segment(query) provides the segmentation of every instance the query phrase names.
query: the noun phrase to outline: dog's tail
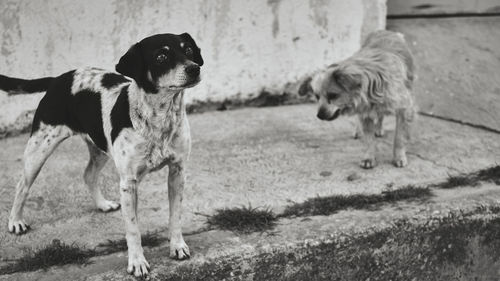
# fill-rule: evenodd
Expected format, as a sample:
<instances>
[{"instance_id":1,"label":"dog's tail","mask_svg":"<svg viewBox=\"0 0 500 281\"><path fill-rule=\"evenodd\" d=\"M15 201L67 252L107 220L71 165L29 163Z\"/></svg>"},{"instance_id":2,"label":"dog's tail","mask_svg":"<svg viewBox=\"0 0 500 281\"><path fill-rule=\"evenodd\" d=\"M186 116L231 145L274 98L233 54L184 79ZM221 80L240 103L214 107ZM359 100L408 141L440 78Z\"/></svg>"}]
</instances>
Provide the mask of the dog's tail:
<instances>
[{"instance_id":1,"label":"dog's tail","mask_svg":"<svg viewBox=\"0 0 500 281\"><path fill-rule=\"evenodd\" d=\"M50 85L54 79L54 77L47 77L36 79L32 79L32 80L16 78L0 75L0 89L8 93L8 95L29 94L34 93L43 92L47 91Z\"/></svg>"}]
</instances>

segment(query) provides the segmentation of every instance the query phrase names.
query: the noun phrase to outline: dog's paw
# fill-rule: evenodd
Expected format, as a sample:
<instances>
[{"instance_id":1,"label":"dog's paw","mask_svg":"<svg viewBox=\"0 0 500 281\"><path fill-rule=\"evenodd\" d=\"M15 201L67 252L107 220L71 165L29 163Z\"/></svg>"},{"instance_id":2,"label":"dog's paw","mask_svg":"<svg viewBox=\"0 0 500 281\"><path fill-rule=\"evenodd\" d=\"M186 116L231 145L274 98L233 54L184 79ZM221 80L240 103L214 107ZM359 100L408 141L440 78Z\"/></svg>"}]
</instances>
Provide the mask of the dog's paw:
<instances>
[{"instance_id":1,"label":"dog's paw","mask_svg":"<svg viewBox=\"0 0 500 281\"><path fill-rule=\"evenodd\" d=\"M17 235L21 235L24 234L30 230L30 226L27 224L22 220L9 220L8 227L8 231Z\"/></svg>"},{"instance_id":2,"label":"dog's paw","mask_svg":"<svg viewBox=\"0 0 500 281\"><path fill-rule=\"evenodd\" d=\"M137 255L132 255L132 257L129 253L129 258L127 270L128 273L137 277L144 277L148 275L149 273L150 266L143 254Z\"/></svg>"},{"instance_id":3,"label":"dog's paw","mask_svg":"<svg viewBox=\"0 0 500 281\"><path fill-rule=\"evenodd\" d=\"M190 257L190 253L189 248L182 238L180 241L176 242L172 240L170 244L170 257L174 259L182 260L191 258Z\"/></svg>"},{"instance_id":4,"label":"dog's paw","mask_svg":"<svg viewBox=\"0 0 500 281\"><path fill-rule=\"evenodd\" d=\"M97 206L98 209L103 212L110 212L115 211L120 209L121 205L118 203L112 201L106 200L103 201L98 203Z\"/></svg>"},{"instance_id":5,"label":"dog's paw","mask_svg":"<svg viewBox=\"0 0 500 281\"><path fill-rule=\"evenodd\" d=\"M363 133L360 131L356 130L353 134L353 139L361 139L363 137Z\"/></svg>"},{"instance_id":6,"label":"dog's paw","mask_svg":"<svg viewBox=\"0 0 500 281\"><path fill-rule=\"evenodd\" d=\"M360 164L361 168L367 169L371 169L375 167L376 165L376 160L374 159L366 159L362 160Z\"/></svg>"},{"instance_id":7,"label":"dog's paw","mask_svg":"<svg viewBox=\"0 0 500 281\"><path fill-rule=\"evenodd\" d=\"M375 132L375 137L381 138L384 137L385 133L384 129L380 128L381 129L377 129Z\"/></svg>"},{"instance_id":8,"label":"dog's paw","mask_svg":"<svg viewBox=\"0 0 500 281\"><path fill-rule=\"evenodd\" d=\"M407 156L403 156L401 157L395 158L393 161L393 162L395 166L400 168L404 167L408 165L408 161L406 157Z\"/></svg>"}]
</instances>

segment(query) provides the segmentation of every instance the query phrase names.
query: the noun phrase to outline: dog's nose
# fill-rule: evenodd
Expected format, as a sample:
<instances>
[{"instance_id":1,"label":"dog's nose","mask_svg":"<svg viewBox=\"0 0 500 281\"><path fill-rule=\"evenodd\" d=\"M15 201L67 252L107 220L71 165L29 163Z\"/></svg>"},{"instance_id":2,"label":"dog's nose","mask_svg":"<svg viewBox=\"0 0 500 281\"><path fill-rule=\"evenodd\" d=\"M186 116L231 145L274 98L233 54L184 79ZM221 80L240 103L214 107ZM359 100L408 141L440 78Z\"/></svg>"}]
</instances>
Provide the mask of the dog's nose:
<instances>
[{"instance_id":1,"label":"dog's nose","mask_svg":"<svg viewBox=\"0 0 500 281\"><path fill-rule=\"evenodd\" d=\"M325 114L321 111L320 110L317 114L317 118L321 120L325 120L326 118Z\"/></svg>"},{"instance_id":2,"label":"dog's nose","mask_svg":"<svg viewBox=\"0 0 500 281\"><path fill-rule=\"evenodd\" d=\"M197 65L191 65L187 67L186 70L185 70L188 75L192 77L196 77L199 76L200 72L200 67Z\"/></svg>"},{"instance_id":3,"label":"dog's nose","mask_svg":"<svg viewBox=\"0 0 500 281\"><path fill-rule=\"evenodd\" d=\"M320 109L317 114L317 118L321 119L319 120L331 121L337 118L340 114L340 110L336 110L333 115L330 115L330 112L326 110L322 109Z\"/></svg>"}]
</instances>

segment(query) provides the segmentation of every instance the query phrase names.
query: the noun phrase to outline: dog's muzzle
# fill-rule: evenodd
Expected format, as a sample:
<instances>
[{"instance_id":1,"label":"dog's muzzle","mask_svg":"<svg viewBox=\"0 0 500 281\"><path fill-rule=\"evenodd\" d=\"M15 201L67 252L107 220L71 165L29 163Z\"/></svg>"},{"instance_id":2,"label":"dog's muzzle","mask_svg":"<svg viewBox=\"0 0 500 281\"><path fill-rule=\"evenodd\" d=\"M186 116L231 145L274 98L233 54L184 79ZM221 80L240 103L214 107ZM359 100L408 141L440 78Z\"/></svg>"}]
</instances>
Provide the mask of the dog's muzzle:
<instances>
[{"instance_id":1,"label":"dog's muzzle","mask_svg":"<svg viewBox=\"0 0 500 281\"><path fill-rule=\"evenodd\" d=\"M331 121L335 119L340 115L341 111L340 109L337 109L332 115L329 110L322 108L321 107L317 114L317 118L318 118L321 120L327 121Z\"/></svg>"},{"instance_id":2,"label":"dog's muzzle","mask_svg":"<svg viewBox=\"0 0 500 281\"><path fill-rule=\"evenodd\" d=\"M189 65L185 70L186 73L190 78L195 79L199 76L200 72L200 66L193 64L194 65Z\"/></svg>"}]
</instances>

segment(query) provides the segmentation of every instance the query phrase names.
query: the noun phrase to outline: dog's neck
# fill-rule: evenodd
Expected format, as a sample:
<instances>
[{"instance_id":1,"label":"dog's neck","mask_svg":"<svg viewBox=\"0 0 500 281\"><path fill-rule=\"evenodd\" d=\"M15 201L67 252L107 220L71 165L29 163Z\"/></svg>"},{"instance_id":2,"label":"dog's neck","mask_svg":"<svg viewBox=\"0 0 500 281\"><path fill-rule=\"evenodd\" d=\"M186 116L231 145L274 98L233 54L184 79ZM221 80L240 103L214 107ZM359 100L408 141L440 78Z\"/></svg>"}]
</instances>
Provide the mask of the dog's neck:
<instances>
[{"instance_id":1,"label":"dog's neck","mask_svg":"<svg viewBox=\"0 0 500 281\"><path fill-rule=\"evenodd\" d=\"M182 119L185 115L185 107L183 97L184 94L182 90L170 91L166 89L162 90L155 94L151 94L138 87L132 83L131 87L137 87L129 92L130 108L130 115L133 127L145 138L149 141L156 142L169 142L172 137L182 124Z\"/></svg>"}]
</instances>

